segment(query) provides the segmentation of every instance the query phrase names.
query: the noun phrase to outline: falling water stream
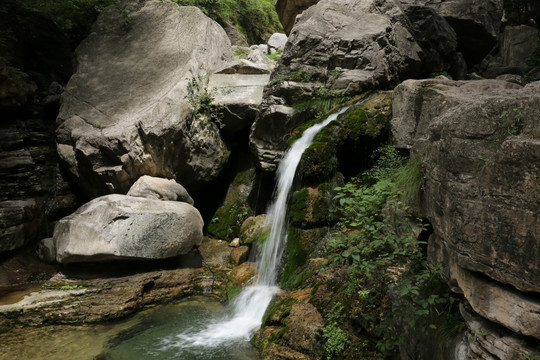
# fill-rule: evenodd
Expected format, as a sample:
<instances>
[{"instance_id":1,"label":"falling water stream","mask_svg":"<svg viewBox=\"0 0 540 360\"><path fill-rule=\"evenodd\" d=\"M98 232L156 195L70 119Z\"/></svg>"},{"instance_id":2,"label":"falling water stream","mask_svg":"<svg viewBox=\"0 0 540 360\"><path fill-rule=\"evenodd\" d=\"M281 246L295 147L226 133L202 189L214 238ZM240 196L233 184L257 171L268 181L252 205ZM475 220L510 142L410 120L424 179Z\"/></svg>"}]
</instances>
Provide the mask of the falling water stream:
<instances>
[{"instance_id":1,"label":"falling water stream","mask_svg":"<svg viewBox=\"0 0 540 360\"><path fill-rule=\"evenodd\" d=\"M316 134L324 127L349 108L345 107L331 115L324 121L305 130L303 134L292 146L280 163L277 172L276 196L273 204L269 207L267 215L271 222L270 234L264 243L257 264L257 273L254 285L244 288L235 300L232 314L223 319L209 323L204 330L194 333L185 332L177 335L175 339L167 339L168 346L173 346L178 348L205 347L215 347L227 342L237 339L249 340L252 334L260 327L264 313L270 302L279 289L276 285L278 269L287 239L287 214L289 197L297 167L305 150L310 146Z\"/></svg>"},{"instance_id":2,"label":"falling water stream","mask_svg":"<svg viewBox=\"0 0 540 360\"><path fill-rule=\"evenodd\" d=\"M343 108L322 122L311 127L304 132L301 138L296 141L280 163L277 172L277 182L274 202L268 209L267 218L272 228L260 251L257 263L257 274L252 285L243 289L232 305L232 309L227 309L216 301L205 298L191 298L180 302L143 311L131 318L114 323L94 326L62 327L46 330L48 334L30 333L23 337L16 334L0 340L7 345L0 354L0 360L16 358L37 358L113 360L151 359L214 360L254 360L258 358L257 352L249 342L251 337L259 328L264 314L273 297L278 291L277 280L281 259L287 239L287 218L288 202L297 167L305 150L312 142L316 134L325 126L348 109ZM39 339L46 339L46 346L32 345L39 344ZM59 346L52 345L52 341L57 341ZM42 351L39 355L29 351Z\"/></svg>"}]
</instances>

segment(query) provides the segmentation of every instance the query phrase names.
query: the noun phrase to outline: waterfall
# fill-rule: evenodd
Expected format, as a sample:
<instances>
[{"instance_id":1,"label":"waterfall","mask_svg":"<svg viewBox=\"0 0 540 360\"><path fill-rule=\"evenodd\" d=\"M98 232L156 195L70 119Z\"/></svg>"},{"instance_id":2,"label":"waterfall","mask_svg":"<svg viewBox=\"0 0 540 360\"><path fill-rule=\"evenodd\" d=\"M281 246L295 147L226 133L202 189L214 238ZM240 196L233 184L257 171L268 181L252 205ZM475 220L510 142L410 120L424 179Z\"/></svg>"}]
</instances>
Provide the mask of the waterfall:
<instances>
[{"instance_id":1,"label":"waterfall","mask_svg":"<svg viewBox=\"0 0 540 360\"><path fill-rule=\"evenodd\" d=\"M345 107L331 115L321 123L315 125L305 130L302 136L292 146L280 163L277 172L276 196L274 201L267 211L267 215L271 222L270 234L264 243L257 264L257 273L254 284L243 289L234 302L234 310L229 317L209 324L206 329L195 334L182 333L178 335L174 347L182 348L199 346L212 347L237 339L249 340L251 336L261 325L263 316L272 298L279 290L276 284L278 269L287 239L287 226L288 202L297 167L305 150L310 146L316 134L324 127L349 108Z\"/></svg>"}]
</instances>

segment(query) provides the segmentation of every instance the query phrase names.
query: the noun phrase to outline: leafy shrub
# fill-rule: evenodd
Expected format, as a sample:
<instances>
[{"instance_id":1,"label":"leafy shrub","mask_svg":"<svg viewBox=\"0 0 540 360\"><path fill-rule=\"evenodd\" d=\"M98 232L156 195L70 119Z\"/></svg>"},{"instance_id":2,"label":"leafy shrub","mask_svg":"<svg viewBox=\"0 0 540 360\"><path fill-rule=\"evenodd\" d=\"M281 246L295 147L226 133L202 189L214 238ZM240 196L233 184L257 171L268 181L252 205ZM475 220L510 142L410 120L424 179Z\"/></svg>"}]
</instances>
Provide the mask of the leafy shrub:
<instances>
[{"instance_id":1,"label":"leafy shrub","mask_svg":"<svg viewBox=\"0 0 540 360\"><path fill-rule=\"evenodd\" d=\"M349 342L347 335L340 327L338 323L342 322L343 318L345 317L343 312L344 308L340 302L336 302L326 316L326 324L322 329L322 335L325 340L324 348L326 357L329 360L336 358L344 351Z\"/></svg>"},{"instance_id":2,"label":"leafy shrub","mask_svg":"<svg viewBox=\"0 0 540 360\"><path fill-rule=\"evenodd\" d=\"M349 293L354 306L349 316L369 334L377 339L376 348L380 358L384 358L393 352L403 340L404 329L426 332L440 328L440 333L454 333L461 324L454 315L456 300L443 280L439 269L429 267L421 246L426 244L412 236L414 228L425 229L421 221L412 222L406 217L408 206L400 199L415 199L421 190L423 182L423 163L418 159L412 158L406 161L391 147L384 147L377 152L379 158L375 167L342 186L335 188L338 211L343 229L340 235L327 239L327 251L332 263L347 267L350 272ZM398 305L392 306L391 293L396 294Z\"/></svg>"}]
</instances>

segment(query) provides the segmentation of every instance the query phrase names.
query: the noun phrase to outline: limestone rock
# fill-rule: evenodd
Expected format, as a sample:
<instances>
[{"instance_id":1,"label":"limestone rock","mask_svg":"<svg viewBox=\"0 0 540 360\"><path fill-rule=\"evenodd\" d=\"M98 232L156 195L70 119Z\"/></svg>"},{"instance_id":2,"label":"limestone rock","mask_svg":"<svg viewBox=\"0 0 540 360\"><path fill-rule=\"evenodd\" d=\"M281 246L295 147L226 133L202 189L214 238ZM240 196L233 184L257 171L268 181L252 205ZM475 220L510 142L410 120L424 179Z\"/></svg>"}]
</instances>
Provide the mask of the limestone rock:
<instances>
[{"instance_id":1,"label":"limestone rock","mask_svg":"<svg viewBox=\"0 0 540 360\"><path fill-rule=\"evenodd\" d=\"M457 281L465 296L469 303L476 313L487 319L502 325L516 333L535 338L540 340L540 302L529 296L496 283L485 279L465 270L460 269Z\"/></svg>"},{"instance_id":2,"label":"limestone rock","mask_svg":"<svg viewBox=\"0 0 540 360\"><path fill-rule=\"evenodd\" d=\"M199 251L201 255L204 260L204 265L217 268L226 268L229 264L231 249L226 241L212 239L205 237L199 247Z\"/></svg>"},{"instance_id":3,"label":"limestone rock","mask_svg":"<svg viewBox=\"0 0 540 360\"><path fill-rule=\"evenodd\" d=\"M432 8L425 6L409 6L404 8L404 12L415 40L423 50L420 54L423 63L424 77L430 77L435 73L448 73L455 79L463 79L467 71L467 66L461 52L458 52L458 39L454 30L447 21Z\"/></svg>"},{"instance_id":4,"label":"limestone rock","mask_svg":"<svg viewBox=\"0 0 540 360\"><path fill-rule=\"evenodd\" d=\"M461 305L460 310L461 314L465 320L467 330L464 335L463 339L460 343L456 344L456 360L465 359L475 360L494 359L513 359L517 358L522 359L532 359L540 357L540 351L532 346L527 344L523 339L490 322L483 319L475 314L469 307Z\"/></svg>"},{"instance_id":5,"label":"limestone rock","mask_svg":"<svg viewBox=\"0 0 540 360\"><path fill-rule=\"evenodd\" d=\"M462 52L469 66L477 64L491 51L498 41L499 35L499 31L503 14L503 0L488 0L484 1L468 0L432 1L419 0L418 2L434 9L436 13L445 18L456 33L457 37L459 51Z\"/></svg>"},{"instance_id":6,"label":"limestone rock","mask_svg":"<svg viewBox=\"0 0 540 360\"><path fill-rule=\"evenodd\" d=\"M531 56L534 49L534 47L530 45L538 41L539 30L535 27L524 25L519 26L513 26L505 27L501 41L501 54L503 58L503 63L509 66L526 67L528 58Z\"/></svg>"},{"instance_id":7,"label":"limestone rock","mask_svg":"<svg viewBox=\"0 0 540 360\"><path fill-rule=\"evenodd\" d=\"M435 233L458 257L458 264L461 268L483 274L496 281L513 286L522 292L539 292L540 270L536 259L540 257L540 243L536 240L540 237L539 205L540 123L536 120L540 114L540 82L532 83L524 87L506 82L493 80L458 82L434 80L408 81L396 88L393 105L395 123L411 123L400 134L411 133L412 137L403 136L404 141L396 141L399 146L410 147L412 154L427 162L421 215L430 220Z\"/></svg>"},{"instance_id":8,"label":"limestone rock","mask_svg":"<svg viewBox=\"0 0 540 360\"><path fill-rule=\"evenodd\" d=\"M149 271L127 275L123 272L110 271L106 277L86 272L83 276L76 272L70 272L69 276L57 272L39 291L31 293L15 304L0 305L0 326L4 329L23 326L32 327L54 324L75 324L104 322L113 318L120 318L133 313L148 305L164 302L183 296L200 295L203 278L201 268L185 268L181 269ZM84 282L80 277L84 276Z\"/></svg>"},{"instance_id":9,"label":"limestone rock","mask_svg":"<svg viewBox=\"0 0 540 360\"><path fill-rule=\"evenodd\" d=\"M239 247L233 248L231 252L231 258L232 262L236 265L239 265L247 261L249 254L249 248L246 246L241 246Z\"/></svg>"},{"instance_id":10,"label":"limestone rock","mask_svg":"<svg viewBox=\"0 0 540 360\"><path fill-rule=\"evenodd\" d=\"M254 120L262 100L263 92L264 87L269 83L270 75L272 67L265 63L255 63L248 60L240 59L236 61L226 65L210 76L208 85L210 93L214 96L214 104L218 106L223 115L223 131L230 133L235 133L249 128Z\"/></svg>"},{"instance_id":11,"label":"limestone rock","mask_svg":"<svg viewBox=\"0 0 540 360\"><path fill-rule=\"evenodd\" d=\"M60 220L57 224L54 231L54 239L57 251L57 262L64 263L87 261L99 261L119 259L163 259L188 253L192 247L201 243L203 238L202 230L203 222L199 212L189 204L181 202L164 201L113 194L95 199L81 207L73 214Z\"/></svg>"},{"instance_id":12,"label":"limestone rock","mask_svg":"<svg viewBox=\"0 0 540 360\"><path fill-rule=\"evenodd\" d=\"M185 188L173 179L166 179L153 177L145 175L137 180L130 189L127 194L128 196L139 197L168 201L176 201L185 202L191 205L195 205L193 200Z\"/></svg>"},{"instance_id":13,"label":"limestone rock","mask_svg":"<svg viewBox=\"0 0 540 360\"><path fill-rule=\"evenodd\" d=\"M228 151L220 136L218 127L203 116L194 116L189 97L197 98L206 88L206 75L232 59L230 42L222 28L195 7L183 6L167 1L148 0L128 3L129 21L128 25L114 5L103 11L94 26L91 34L76 49L78 69L66 86L58 119L57 142L60 157L85 194L90 198L112 192L125 193L139 176L146 175L173 178L190 189L214 179L227 161Z\"/></svg>"},{"instance_id":14,"label":"limestone rock","mask_svg":"<svg viewBox=\"0 0 540 360\"><path fill-rule=\"evenodd\" d=\"M286 322L287 328L283 336L294 349L303 352L312 353L316 353L315 348L317 345L317 339L324 324L322 316L318 311L316 307L308 303L297 303L292 306L289 315L285 322Z\"/></svg>"},{"instance_id":15,"label":"limestone rock","mask_svg":"<svg viewBox=\"0 0 540 360\"><path fill-rule=\"evenodd\" d=\"M243 222L241 226L240 233L241 244L251 244L258 241L263 240L268 236L270 228L266 223L266 215L264 214L255 216L249 217Z\"/></svg>"},{"instance_id":16,"label":"limestone rock","mask_svg":"<svg viewBox=\"0 0 540 360\"><path fill-rule=\"evenodd\" d=\"M525 25L517 26L506 26L501 36L498 53L492 57L488 57L483 63L485 67L482 72L483 76L489 78L497 78L502 74L524 75L529 69L528 62L534 51L535 47L530 45L539 42L539 33L536 27Z\"/></svg>"},{"instance_id":17,"label":"limestone rock","mask_svg":"<svg viewBox=\"0 0 540 360\"><path fill-rule=\"evenodd\" d=\"M236 237L238 238L234 238L229 244L229 248L230 247L236 248L240 246L240 238Z\"/></svg>"},{"instance_id":18,"label":"limestone rock","mask_svg":"<svg viewBox=\"0 0 540 360\"><path fill-rule=\"evenodd\" d=\"M258 157L260 167L265 170L274 170L277 162L287 148L286 139L291 130L308 119L302 118L302 114L294 113L291 107L318 97L322 89L330 90L337 94L356 94L392 83L398 78L408 76L418 71L421 60L419 54L421 50L408 29L394 19L392 12L399 12L399 7L389 5L387 12L380 12L375 5L375 0L335 1L323 0L304 11L298 19L288 38L288 43L272 76L270 85L266 89L259 115L251 129L250 146Z\"/></svg>"},{"instance_id":19,"label":"limestone rock","mask_svg":"<svg viewBox=\"0 0 540 360\"><path fill-rule=\"evenodd\" d=\"M429 240L429 258L432 263L441 267L446 278L455 292L462 293L475 312L484 318L501 325L515 333L540 339L539 315L540 311L540 302L532 295L517 290L513 287L501 284L486 277L467 270L460 266L462 256L449 248L449 244L434 233Z\"/></svg>"},{"instance_id":20,"label":"limestone rock","mask_svg":"<svg viewBox=\"0 0 540 360\"><path fill-rule=\"evenodd\" d=\"M457 82L446 79L430 79L421 81L411 80L405 81L394 89L392 105L393 117L391 123L394 143L397 147L410 149L415 140L426 137L433 118L437 117L458 104L470 101L484 93L489 89L493 92L499 90L521 89L521 86L503 81L496 81L488 80L464 82Z\"/></svg>"},{"instance_id":21,"label":"limestone rock","mask_svg":"<svg viewBox=\"0 0 540 360\"><path fill-rule=\"evenodd\" d=\"M270 48L276 49L282 51L283 51L288 40L287 35L280 33L274 33L269 39L267 43Z\"/></svg>"}]
</instances>

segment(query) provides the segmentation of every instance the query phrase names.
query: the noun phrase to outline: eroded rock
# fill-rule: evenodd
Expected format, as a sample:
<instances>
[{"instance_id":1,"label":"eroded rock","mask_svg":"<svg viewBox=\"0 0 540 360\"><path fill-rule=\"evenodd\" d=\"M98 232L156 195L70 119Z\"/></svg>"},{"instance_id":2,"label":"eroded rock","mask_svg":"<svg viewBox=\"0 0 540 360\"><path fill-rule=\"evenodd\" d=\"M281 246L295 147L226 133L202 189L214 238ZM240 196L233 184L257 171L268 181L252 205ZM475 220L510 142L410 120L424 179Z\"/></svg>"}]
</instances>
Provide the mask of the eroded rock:
<instances>
[{"instance_id":1,"label":"eroded rock","mask_svg":"<svg viewBox=\"0 0 540 360\"><path fill-rule=\"evenodd\" d=\"M196 8L185 6L180 7L170 1L150 1L128 3L129 19L128 24L114 6L103 11L89 36L77 49L78 70L66 86L58 119L57 141L60 157L85 194L91 198L112 192L125 193L141 174L175 179L188 188L196 187L215 178L226 162L229 153L219 134L217 126L204 116L193 116L193 102L188 101L190 96L196 99L206 87L205 75L232 59L230 42L222 28Z\"/></svg>"},{"instance_id":2,"label":"eroded rock","mask_svg":"<svg viewBox=\"0 0 540 360\"><path fill-rule=\"evenodd\" d=\"M202 241L203 237L202 229L203 221L198 211L192 206L183 202L164 201L113 194L98 198L84 205L73 214L60 220L55 227L54 238L57 253L56 258L59 263L94 261L138 259L164 259L188 253L195 245L199 245Z\"/></svg>"},{"instance_id":3,"label":"eroded rock","mask_svg":"<svg viewBox=\"0 0 540 360\"><path fill-rule=\"evenodd\" d=\"M278 33L274 33L269 39L267 43L270 48L282 51L284 50L286 43L288 39L286 34Z\"/></svg>"},{"instance_id":4,"label":"eroded rock","mask_svg":"<svg viewBox=\"0 0 540 360\"><path fill-rule=\"evenodd\" d=\"M313 99L317 100L329 91L333 94L352 95L375 88L387 86L398 79L415 73L419 68L421 62L420 55L421 49L407 28L394 19L392 12L399 12L399 7L390 5L386 12L381 12L372 0L341 1L331 1L323 0L304 11L291 32L285 49L272 76L270 85L266 88L260 113L251 130L250 141L251 148L258 157L260 167L265 170L274 170L277 162L287 147L286 140L292 129L309 119L304 119L301 113L295 113L291 107Z\"/></svg>"},{"instance_id":5,"label":"eroded rock","mask_svg":"<svg viewBox=\"0 0 540 360\"><path fill-rule=\"evenodd\" d=\"M248 60L240 59L223 67L210 76L208 85L210 93L215 97L213 103L217 105L222 113L223 131L230 133L235 133L249 128L255 119L257 112L262 100L264 87L269 83L270 75L273 66L265 63L255 63Z\"/></svg>"},{"instance_id":6,"label":"eroded rock","mask_svg":"<svg viewBox=\"0 0 540 360\"><path fill-rule=\"evenodd\" d=\"M538 338L539 306L537 294L540 290L540 270L536 260L540 255L540 222L538 217L540 200L540 165L539 81L523 87L504 81L489 80L462 82L435 79L406 81L395 89L393 101L393 133L397 146L411 149L411 154L425 161L425 181L420 213L432 223L434 234L430 237L428 251L431 262L442 267L454 291L461 292L477 314L501 325L517 334Z\"/></svg>"},{"instance_id":7,"label":"eroded rock","mask_svg":"<svg viewBox=\"0 0 540 360\"><path fill-rule=\"evenodd\" d=\"M499 81L450 82L445 80L426 80L422 81L408 81L396 89L394 119L415 119L411 148L412 154L424 160L427 164L423 211L432 224L436 233L460 256L459 265L466 269L482 273L493 279L526 292L540 290L540 271L535 260L540 254L540 245L537 240L540 233L540 223L538 218L539 190L540 123L536 120L540 113L538 93L540 82L532 83L522 88L518 85ZM400 96L402 90L412 96Z\"/></svg>"}]
</instances>

